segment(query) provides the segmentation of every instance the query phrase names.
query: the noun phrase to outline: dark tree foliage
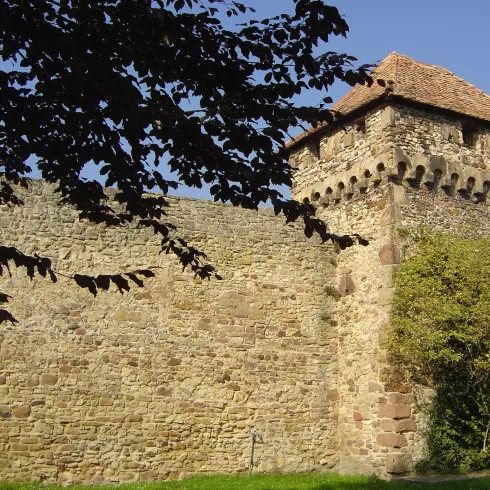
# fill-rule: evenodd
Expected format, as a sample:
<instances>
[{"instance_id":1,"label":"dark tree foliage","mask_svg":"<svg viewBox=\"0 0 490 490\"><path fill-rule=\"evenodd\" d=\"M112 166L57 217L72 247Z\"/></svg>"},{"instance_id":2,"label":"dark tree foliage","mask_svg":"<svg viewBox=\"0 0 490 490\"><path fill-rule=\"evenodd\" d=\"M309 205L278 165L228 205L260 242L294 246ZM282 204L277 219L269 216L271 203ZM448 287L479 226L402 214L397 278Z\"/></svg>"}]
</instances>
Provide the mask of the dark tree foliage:
<instances>
[{"instance_id":1,"label":"dark tree foliage","mask_svg":"<svg viewBox=\"0 0 490 490\"><path fill-rule=\"evenodd\" d=\"M325 90L337 79L353 84L371 82L363 68L352 69L353 57L329 52L316 56L314 48L334 35L345 35L349 27L336 9L318 0L294 0L295 12L268 19L238 22L254 10L236 1L208 0L0 0L1 69L0 74L0 170L4 176L0 193L0 204L21 205L10 183L25 185L33 163L46 181L56 182L63 199L77 207L82 218L115 225L134 220L162 235L162 249L175 254L200 277L218 276L203 254L184 241L170 223L164 222L166 198L146 192L151 191L165 195L181 183L199 188L208 183L214 199L251 209L270 200L277 214L283 213L288 221L303 219L308 237L317 231L323 240L336 240L342 248L352 245L356 236L331 236L310 205L283 198L273 186L292 184L284 143L290 129L323 121L334 122L334 115L322 107L296 107L291 100L307 88ZM106 280L79 276L77 282L93 291L108 284ZM97 181L81 178L82 169L88 164L96 164L100 175ZM104 186L117 186L115 207L104 193ZM161 169L165 164L178 175L178 182L167 179ZM19 250L15 265L31 267L37 259L28 256L23 264ZM222 23L224 17L238 18L236 27L230 31ZM8 262L11 251L0 247L0 263ZM51 271L45 262L34 265Z\"/></svg>"}]
</instances>

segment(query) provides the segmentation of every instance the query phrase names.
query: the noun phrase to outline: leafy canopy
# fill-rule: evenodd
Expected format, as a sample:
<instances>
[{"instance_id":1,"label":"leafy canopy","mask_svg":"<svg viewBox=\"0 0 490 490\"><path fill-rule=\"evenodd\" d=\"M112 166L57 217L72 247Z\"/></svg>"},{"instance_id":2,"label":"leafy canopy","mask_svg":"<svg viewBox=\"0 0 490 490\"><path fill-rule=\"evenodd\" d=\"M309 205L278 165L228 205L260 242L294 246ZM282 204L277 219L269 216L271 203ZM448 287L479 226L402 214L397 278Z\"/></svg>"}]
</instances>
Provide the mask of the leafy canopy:
<instances>
[{"instance_id":1,"label":"leafy canopy","mask_svg":"<svg viewBox=\"0 0 490 490\"><path fill-rule=\"evenodd\" d=\"M490 461L484 452L490 417L490 238L473 239L423 230L414 235L414 246L397 274L392 317L393 325L389 348L390 359L411 381L434 387L436 391L433 405L429 410L428 469L450 470L488 467Z\"/></svg>"},{"instance_id":2,"label":"leafy canopy","mask_svg":"<svg viewBox=\"0 0 490 490\"><path fill-rule=\"evenodd\" d=\"M343 247L353 244L353 236L337 237L327 233L325 223L315 218L312 206L283 198L274 186L291 185L291 173L283 143L291 128L335 119L325 107L296 107L292 99L306 89L326 90L336 79L351 83L371 83L363 67L354 70L351 56L329 52L317 56L315 48L333 35L346 35L349 27L336 9L318 0L294 0L295 12L261 20L246 20L254 10L236 1L210 0L6 0L0 3L0 40L2 45L0 75L0 168L6 179L0 186L0 203L20 204L9 181L26 185L26 177L34 164L48 182L58 182L60 195L92 221L118 224L135 219L161 235L163 250L174 253L197 274L205 278L216 274L212 266L204 263L205 255L185 242L164 219L167 202L162 195L146 194L147 190L165 195L180 184L197 187L207 184L214 199L253 209L268 201L289 220L303 219L307 236L317 231L324 240L335 240ZM81 178L84 167L94 164L100 174L97 180ZM116 205L105 195L104 186L117 186ZM237 25L229 30L222 22L226 17L236 18ZM165 177L167 165L177 176L177 182Z\"/></svg>"}]
</instances>

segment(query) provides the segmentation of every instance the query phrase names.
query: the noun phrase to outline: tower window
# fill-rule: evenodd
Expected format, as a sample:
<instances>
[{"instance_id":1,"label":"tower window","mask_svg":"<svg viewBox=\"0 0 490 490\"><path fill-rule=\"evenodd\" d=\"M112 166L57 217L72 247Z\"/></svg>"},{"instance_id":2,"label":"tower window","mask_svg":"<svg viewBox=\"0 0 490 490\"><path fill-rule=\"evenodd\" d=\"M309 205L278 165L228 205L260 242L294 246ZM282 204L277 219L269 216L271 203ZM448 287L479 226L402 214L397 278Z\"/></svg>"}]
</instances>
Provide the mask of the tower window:
<instances>
[{"instance_id":1,"label":"tower window","mask_svg":"<svg viewBox=\"0 0 490 490\"><path fill-rule=\"evenodd\" d=\"M311 148L313 159L319 160L321 157L321 150L320 145L321 141L320 138L316 138L312 143Z\"/></svg>"},{"instance_id":2,"label":"tower window","mask_svg":"<svg viewBox=\"0 0 490 490\"><path fill-rule=\"evenodd\" d=\"M366 132L366 122L364 117L356 122L356 130L360 133L365 134Z\"/></svg>"},{"instance_id":3,"label":"tower window","mask_svg":"<svg viewBox=\"0 0 490 490\"><path fill-rule=\"evenodd\" d=\"M475 126L469 123L463 123L462 126L462 130L463 142L464 144L473 148L475 147L477 142L478 136L477 130Z\"/></svg>"}]
</instances>

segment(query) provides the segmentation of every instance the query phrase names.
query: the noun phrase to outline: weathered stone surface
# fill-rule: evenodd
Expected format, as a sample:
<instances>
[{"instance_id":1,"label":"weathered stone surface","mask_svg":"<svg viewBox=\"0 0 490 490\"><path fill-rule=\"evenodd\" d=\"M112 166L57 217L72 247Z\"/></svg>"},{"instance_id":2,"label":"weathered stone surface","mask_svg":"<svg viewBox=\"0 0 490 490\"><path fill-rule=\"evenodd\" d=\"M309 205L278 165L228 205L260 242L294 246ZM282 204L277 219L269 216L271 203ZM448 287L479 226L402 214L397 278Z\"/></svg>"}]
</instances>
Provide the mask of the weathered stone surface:
<instances>
[{"instance_id":1,"label":"weathered stone surface","mask_svg":"<svg viewBox=\"0 0 490 490\"><path fill-rule=\"evenodd\" d=\"M46 404L45 400L33 400L30 404L32 407L37 406L44 406Z\"/></svg>"},{"instance_id":2,"label":"weathered stone surface","mask_svg":"<svg viewBox=\"0 0 490 490\"><path fill-rule=\"evenodd\" d=\"M349 147L353 145L354 143L354 136L352 132L350 131L343 135L343 143L344 147Z\"/></svg>"},{"instance_id":3,"label":"weathered stone surface","mask_svg":"<svg viewBox=\"0 0 490 490\"><path fill-rule=\"evenodd\" d=\"M30 414L30 406L26 405L25 406L21 406L17 407L12 410L12 415L17 418L25 418L29 416Z\"/></svg>"},{"instance_id":4,"label":"weathered stone surface","mask_svg":"<svg viewBox=\"0 0 490 490\"><path fill-rule=\"evenodd\" d=\"M393 393L389 393L388 396L388 401L389 403L400 404L410 404L415 403L415 397L413 394L409 393L404 393L397 392Z\"/></svg>"},{"instance_id":5,"label":"weathered stone surface","mask_svg":"<svg viewBox=\"0 0 490 490\"><path fill-rule=\"evenodd\" d=\"M394 243L385 244L380 250L378 256L379 254L380 263L383 265L396 264L400 263L400 253L398 248Z\"/></svg>"},{"instance_id":6,"label":"weathered stone surface","mask_svg":"<svg viewBox=\"0 0 490 490\"><path fill-rule=\"evenodd\" d=\"M377 436L376 441L379 445L389 447L396 448L400 448L406 446L407 442L405 436L400 434L388 433L384 433L386 434L381 434Z\"/></svg>"},{"instance_id":7,"label":"weathered stone surface","mask_svg":"<svg viewBox=\"0 0 490 490\"><path fill-rule=\"evenodd\" d=\"M383 431L388 432L392 432L394 431L396 422L392 419L381 419L380 422L380 427Z\"/></svg>"},{"instance_id":8,"label":"weathered stone surface","mask_svg":"<svg viewBox=\"0 0 490 490\"><path fill-rule=\"evenodd\" d=\"M336 285L333 248L317 239L307 240L300 225L287 225L270 210L251 212L197 200L173 199L168 213L178 217L179 230L208 254L210 263L223 275L223 281L203 282L184 271L173 256L161 254L158 236L135 226L102 228L79 220L73 208L57 206L52 187L34 180L31 190L23 191L24 207L2 210L2 217L12 224L2 223L2 242L28 252L64 257L55 267L68 273L102 274L155 267L155 278L144 278L144 288L135 287L123 295L111 290L93 296L62 276L55 285L41 278L18 277L8 287L12 299L8 306L19 321L18 328L2 331L0 350L0 375L8 374L2 386L1 418L15 422L6 434L16 438L21 433L37 439L22 453L33 477L56 483L77 482L121 482L135 477L166 479L170 473L231 472L248 464L250 424L270 442L259 450L264 469L287 468L291 463L300 471L310 471L328 453L328 469L338 464L338 415L339 395L335 356L338 340L335 325L324 329L336 300L324 293L323 284ZM7 465L0 468L1 478L26 479L15 453L6 451ZM54 469L69 466L71 476L67 479ZM30 415L15 408L20 405L30 406Z\"/></svg>"},{"instance_id":9,"label":"weathered stone surface","mask_svg":"<svg viewBox=\"0 0 490 490\"><path fill-rule=\"evenodd\" d=\"M406 420L401 420L396 422L394 428L395 432L413 432L417 430L417 425L415 421L410 419L404 419Z\"/></svg>"},{"instance_id":10,"label":"weathered stone surface","mask_svg":"<svg viewBox=\"0 0 490 490\"><path fill-rule=\"evenodd\" d=\"M388 454L386 457L386 469L388 473L395 474L400 474L409 472L413 470L413 459L411 454L407 453L396 453L392 454Z\"/></svg>"},{"instance_id":11,"label":"weathered stone surface","mask_svg":"<svg viewBox=\"0 0 490 490\"><path fill-rule=\"evenodd\" d=\"M368 384L368 390L370 393L375 392L383 392L384 388L382 383L374 381L369 381Z\"/></svg>"},{"instance_id":12,"label":"weathered stone surface","mask_svg":"<svg viewBox=\"0 0 490 490\"><path fill-rule=\"evenodd\" d=\"M359 411L355 411L353 414L353 419L356 421L360 421L364 420L362 415Z\"/></svg>"},{"instance_id":13,"label":"weathered stone surface","mask_svg":"<svg viewBox=\"0 0 490 490\"><path fill-rule=\"evenodd\" d=\"M383 288L379 290L378 299L378 303L382 305L389 305L391 304L393 300L394 290L393 288Z\"/></svg>"},{"instance_id":14,"label":"weathered stone surface","mask_svg":"<svg viewBox=\"0 0 490 490\"><path fill-rule=\"evenodd\" d=\"M126 422L140 422L144 419L143 418L141 415L137 414L130 414L132 415L128 415L125 419Z\"/></svg>"},{"instance_id":15,"label":"weathered stone surface","mask_svg":"<svg viewBox=\"0 0 490 490\"><path fill-rule=\"evenodd\" d=\"M381 127L384 128L391 127L395 126L395 112L393 108L389 106L382 111L381 122Z\"/></svg>"},{"instance_id":16,"label":"weathered stone surface","mask_svg":"<svg viewBox=\"0 0 490 490\"><path fill-rule=\"evenodd\" d=\"M158 387L156 391L156 395L162 396L166 396L167 397L172 395L172 391L166 387L164 386L160 386L162 387Z\"/></svg>"},{"instance_id":17,"label":"weathered stone surface","mask_svg":"<svg viewBox=\"0 0 490 490\"><path fill-rule=\"evenodd\" d=\"M409 418L411 414L411 409L409 405L403 404L396 404L384 403L380 404L379 413L379 418L388 418L397 419Z\"/></svg>"},{"instance_id":18,"label":"weathered stone surface","mask_svg":"<svg viewBox=\"0 0 490 490\"><path fill-rule=\"evenodd\" d=\"M54 385L58 382L58 378L56 375L48 373L43 373L40 377L39 381L41 385Z\"/></svg>"},{"instance_id":19,"label":"weathered stone surface","mask_svg":"<svg viewBox=\"0 0 490 490\"><path fill-rule=\"evenodd\" d=\"M346 273L341 277L339 285L339 292L340 296L346 296L354 293L356 290L355 284L351 274L350 273Z\"/></svg>"},{"instance_id":20,"label":"weathered stone surface","mask_svg":"<svg viewBox=\"0 0 490 490\"><path fill-rule=\"evenodd\" d=\"M54 268L70 273L103 274L154 267L156 277L144 279L145 285L120 295L111 290L95 297L61 276L55 285L36 276L32 281L18 274L0 281L12 297L9 307L20 324L1 333L0 362L2 404L0 413L9 442L1 456L0 477L10 480L25 479L25 467L33 478L51 483L116 483L133 480L178 478L196 473L245 471L249 455L251 426L262 434L266 443L257 448L261 471L324 469L386 476L387 472L404 472L411 464L410 454L419 459L424 450L423 434L413 426L423 427L423 415L416 410L410 385L396 386L383 376L386 371L381 334L389 323L394 272L404 245L401 229L422 223L449 230L461 228L471 218L482 234L490 233L489 207L473 202L482 194L463 199L445 178L453 172L461 176L455 189L464 191L466 175L474 175L476 190L481 191L488 158L484 143L488 130L483 127L477 149L460 145L461 123L445 116L396 105L387 110L372 107L362 121L345 124L346 139L342 130L325 128L320 145L320 160L309 158L306 146L295 154L293 197L301 199L320 193L314 205L333 233L360 233L370 244L337 251L315 239L307 240L300 225L286 225L269 210L247 211L191 199L170 199L169 218L189 242L206 252L224 280L207 282L183 272L174 257L160 254L159 238L133 224L115 228L81 222L72 208L57 205L53 188L35 181L28 191L20 190L26 206L2 209L2 244L53 257ZM345 295L331 294L348 274L356 285ZM17 406L31 405L31 415L21 418L11 415ZM402 446L407 456L391 452Z\"/></svg>"}]
</instances>

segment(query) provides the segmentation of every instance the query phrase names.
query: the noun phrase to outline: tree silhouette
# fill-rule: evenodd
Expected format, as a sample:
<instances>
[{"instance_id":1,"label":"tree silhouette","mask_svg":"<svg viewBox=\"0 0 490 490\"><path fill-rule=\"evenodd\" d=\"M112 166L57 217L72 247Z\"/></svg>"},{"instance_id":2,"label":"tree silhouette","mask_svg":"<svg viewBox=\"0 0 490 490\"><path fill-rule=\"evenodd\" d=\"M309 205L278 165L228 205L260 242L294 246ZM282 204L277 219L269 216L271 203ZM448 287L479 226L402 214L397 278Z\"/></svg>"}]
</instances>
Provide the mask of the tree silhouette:
<instances>
[{"instance_id":1,"label":"tree silhouette","mask_svg":"<svg viewBox=\"0 0 490 490\"><path fill-rule=\"evenodd\" d=\"M251 209L270 200L276 214L283 213L288 221L303 220L307 237L317 232L323 240L334 240L343 248L352 244L356 236L331 236L310 205L285 198L273 186L291 185L291 172L284 143L290 129L336 119L322 104L316 107L295 106L292 98L309 88L325 91L336 81L371 83L364 67L353 68L354 57L330 52L318 55L315 48L333 35L346 35L349 27L336 9L318 0L294 0L295 12L261 20L248 20L255 10L237 1L214 0L3 0L0 4L1 69L0 74L0 169L3 173L0 194L1 204L22 205L10 183L27 186L31 165L36 165L47 182L56 182L63 200L75 206L83 218L115 225L138 219L138 225L149 227L162 236L162 250L176 254L183 265L202 277L218 276L216 270L206 262L206 255L179 237L172 224L165 221L166 194L180 184L200 188L206 182L214 199ZM25 256L19 251L0 246L0 266L9 263L56 278L47 259ZM78 276L76 282L94 292L122 275L117 275L94 278ZM87 164L95 164L99 174L97 181L84 178L80 174ZM103 187L116 186L115 200L110 202ZM166 165L178 176L175 182L163 176ZM224 26L226 17L237 20L234 28Z\"/></svg>"}]
</instances>

